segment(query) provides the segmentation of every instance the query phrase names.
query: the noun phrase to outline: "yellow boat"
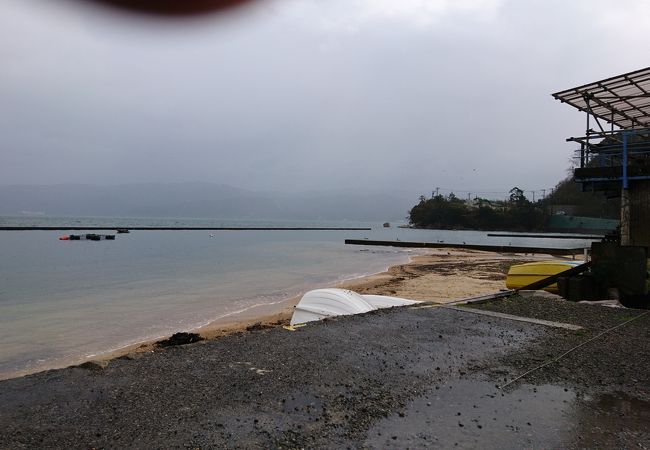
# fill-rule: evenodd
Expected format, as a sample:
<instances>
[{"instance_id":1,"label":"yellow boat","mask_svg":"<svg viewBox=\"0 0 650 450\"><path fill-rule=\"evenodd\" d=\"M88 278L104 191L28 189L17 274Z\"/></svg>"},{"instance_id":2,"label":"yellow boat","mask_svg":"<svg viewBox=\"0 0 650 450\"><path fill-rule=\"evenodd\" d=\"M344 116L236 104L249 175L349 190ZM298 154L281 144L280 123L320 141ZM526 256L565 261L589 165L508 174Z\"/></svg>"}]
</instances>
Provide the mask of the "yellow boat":
<instances>
[{"instance_id":1,"label":"yellow boat","mask_svg":"<svg viewBox=\"0 0 650 450\"><path fill-rule=\"evenodd\" d=\"M545 278L562 272L583 263L583 261L572 261L548 260L515 265L511 266L507 274L506 285L507 289L518 289ZM558 290L557 282L543 289L557 294Z\"/></svg>"}]
</instances>

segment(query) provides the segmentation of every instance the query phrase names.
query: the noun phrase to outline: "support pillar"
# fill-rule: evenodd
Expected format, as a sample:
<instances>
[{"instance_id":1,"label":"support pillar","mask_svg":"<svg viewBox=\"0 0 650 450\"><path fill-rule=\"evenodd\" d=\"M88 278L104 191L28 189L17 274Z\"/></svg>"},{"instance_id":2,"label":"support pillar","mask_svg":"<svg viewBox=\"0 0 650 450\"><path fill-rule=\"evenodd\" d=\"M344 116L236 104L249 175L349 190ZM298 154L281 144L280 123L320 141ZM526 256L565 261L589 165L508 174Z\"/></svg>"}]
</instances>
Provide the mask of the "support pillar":
<instances>
[{"instance_id":1,"label":"support pillar","mask_svg":"<svg viewBox=\"0 0 650 450\"><path fill-rule=\"evenodd\" d=\"M621 207L620 230L621 246L627 246L632 245L631 238L631 221L630 194L627 188L623 187L621 191Z\"/></svg>"}]
</instances>

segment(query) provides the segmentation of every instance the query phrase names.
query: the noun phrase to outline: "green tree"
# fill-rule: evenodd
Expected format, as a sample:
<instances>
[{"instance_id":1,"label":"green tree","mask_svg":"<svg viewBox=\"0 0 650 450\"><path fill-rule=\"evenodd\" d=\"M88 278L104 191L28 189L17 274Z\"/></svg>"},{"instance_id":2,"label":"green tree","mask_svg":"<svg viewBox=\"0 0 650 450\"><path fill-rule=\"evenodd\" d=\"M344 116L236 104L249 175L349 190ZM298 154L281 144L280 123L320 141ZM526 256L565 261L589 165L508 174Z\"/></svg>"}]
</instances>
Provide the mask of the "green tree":
<instances>
[{"instance_id":1,"label":"green tree","mask_svg":"<svg viewBox=\"0 0 650 450\"><path fill-rule=\"evenodd\" d=\"M525 206L528 201L524 195L524 191L519 188L515 186L509 192L509 201L517 206L522 207L520 206Z\"/></svg>"}]
</instances>

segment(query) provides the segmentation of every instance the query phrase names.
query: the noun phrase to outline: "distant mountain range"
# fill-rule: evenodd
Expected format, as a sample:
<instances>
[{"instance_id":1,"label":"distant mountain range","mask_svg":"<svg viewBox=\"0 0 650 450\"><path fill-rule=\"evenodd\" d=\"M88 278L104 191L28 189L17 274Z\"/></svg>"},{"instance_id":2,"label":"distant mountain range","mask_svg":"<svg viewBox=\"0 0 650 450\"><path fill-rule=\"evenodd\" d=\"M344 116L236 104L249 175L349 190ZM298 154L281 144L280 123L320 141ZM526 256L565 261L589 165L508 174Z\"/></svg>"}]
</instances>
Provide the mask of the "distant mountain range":
<instances>
[{"instance_id":1,"label":"distant mountain range","mask_svg":"<svg viewBox=\"0 0 650 450\"><path fill-rule=\"evenodd\" d=\"M283 219L389 221L403 220L418 197L400 193L362 192L341 192L277 193L250 191L222 184L202 183L148 183L107 186L75 184L41 185L16 185L0 186L0 215L17 215L27 211L43 213L49 216L103 216L126 217L178 217L240 219Z\"/></svg>"}]
</instances>

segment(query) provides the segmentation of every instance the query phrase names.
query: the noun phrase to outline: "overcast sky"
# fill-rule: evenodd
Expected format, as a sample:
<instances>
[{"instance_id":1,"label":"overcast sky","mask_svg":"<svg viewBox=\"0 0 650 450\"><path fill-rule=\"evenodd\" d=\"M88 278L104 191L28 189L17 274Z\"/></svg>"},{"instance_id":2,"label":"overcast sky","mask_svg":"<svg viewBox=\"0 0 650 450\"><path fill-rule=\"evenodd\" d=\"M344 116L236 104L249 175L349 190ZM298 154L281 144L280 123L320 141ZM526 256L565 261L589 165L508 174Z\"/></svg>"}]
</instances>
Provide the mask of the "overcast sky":
<instances>
[{"instance_id":1,"label":"overcast sky","mask_svg":"<svg viewBox=\"0 0 650 450\"><path fill-rule=\"evenodd\" d=\"M584 115L552 99L552 92L647 66L650 53L650 2L635 0L261 0L240 13L180 21L157 21L90 8L78 0L2 0L0 7L0 184L173 182L200 181L222 183L253 190L296 191L344 189L383 190L399 189L428 194L436 186L471 192L504 191L516 185L527 190L549 188L565 176L573 146L564 139L584 132Z\"/></svg>"}]
</instances>

